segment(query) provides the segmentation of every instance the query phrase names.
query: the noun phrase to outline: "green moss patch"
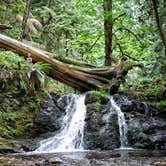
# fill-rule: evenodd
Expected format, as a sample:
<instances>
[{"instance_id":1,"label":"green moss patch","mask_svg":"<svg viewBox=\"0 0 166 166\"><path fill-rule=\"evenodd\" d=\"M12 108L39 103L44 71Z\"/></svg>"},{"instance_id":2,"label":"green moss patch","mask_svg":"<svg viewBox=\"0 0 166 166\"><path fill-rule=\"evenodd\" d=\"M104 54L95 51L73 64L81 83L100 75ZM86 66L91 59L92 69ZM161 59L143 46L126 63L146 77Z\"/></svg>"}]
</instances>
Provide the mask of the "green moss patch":
<instances>
[{"instance_id":1,"label":"green moss patch","mask_svg":"<svg viewBox=\"0 0 166 166\"><path fill-rule=\"evenodd\" d=\"M106 104L109 100L105 94L105 92L103 91L92 91L86 95L85 103L86 105L89 104L94 103L98 103L103 105Z\"/></svg>"}]
</instances>

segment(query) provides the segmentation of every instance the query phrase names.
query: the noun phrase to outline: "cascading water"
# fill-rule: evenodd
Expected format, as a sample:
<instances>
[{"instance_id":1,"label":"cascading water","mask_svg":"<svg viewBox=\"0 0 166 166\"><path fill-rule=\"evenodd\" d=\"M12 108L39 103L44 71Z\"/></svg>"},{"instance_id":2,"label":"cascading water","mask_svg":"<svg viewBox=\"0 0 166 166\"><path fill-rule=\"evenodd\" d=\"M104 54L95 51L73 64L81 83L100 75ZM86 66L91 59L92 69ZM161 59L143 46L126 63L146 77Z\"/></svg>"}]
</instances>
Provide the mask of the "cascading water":
<instances>
[{"instance_id":1,"label":"cascading water","mask_svg":"<svg viewBox=\"0 0 166 166\"><path fill-rule=\"evenodd\" d=\"M124 114L121 110L120 108L115 102L113 98L114 97L108 96L110 100L111 104L111 107L117 112L118 118L119 130L120 136L120 140L121 144L120 149L126 149L128 144L127 135L127 125L125 119Z\"/></svg>"},{"instance_id":2,"label":"cascading water","mask_svg":"<svg viewBox=\"0 0 166 166\"><path fill-rule=\"evenodd\" d=\"M72 96L70 95L69 97L71 98L70 101L67 106L66 110L66 114L63 119L62 124L62 126L60 132L53 137L47 139L40 142L40 147L34 151L39 153L42 152L61 152L72 151L83 150L84 123L86 123L84 121L86 114L86 108L84 103L85 97L85 95L76 95L72 94Z\"/></svg>"},{"instance_id":3,"label":"cascading water","mask_svg":"<svg viewBox=\"0 0 166 166\"><path fill-rule=\"evenodd\" d=\"M81 95L69 94L71 95L66 95L61 97L58 102L62 102L61 101L65 96L67 101L67 106L65 110L65 115L63 118L61 126L60 132L56 133L53 137L46 139L40 142L40 147L33 152L38 153L60 152L64 152L79 151L84 149L83 146L84 129L86 112L86 107L84 103L85 99L85 95ZM125 120L124 114L121 110L120 108L115 102L112 96L108 96L111 105L110 106L110 113L103 117L103 119L107 122L106 125L102 131L101 129L102 133L106 132L104 131L109 128L109 122L110 118L112 115L112 111L116 111L118 116L119 131L120 135L120 140L121 144L120 149L126 149L128 144L127 137L127 126Z\"/></svg>"}]
</instances>

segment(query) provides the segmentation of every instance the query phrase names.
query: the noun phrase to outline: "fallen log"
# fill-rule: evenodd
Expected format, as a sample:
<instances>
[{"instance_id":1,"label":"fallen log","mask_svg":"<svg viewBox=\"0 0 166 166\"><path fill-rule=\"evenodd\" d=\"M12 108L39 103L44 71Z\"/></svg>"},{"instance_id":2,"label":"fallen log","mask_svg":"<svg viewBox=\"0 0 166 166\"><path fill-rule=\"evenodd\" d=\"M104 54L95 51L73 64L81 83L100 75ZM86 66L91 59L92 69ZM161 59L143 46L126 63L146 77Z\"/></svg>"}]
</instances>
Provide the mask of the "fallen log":
<instances>
[{"instance_id":1,"label":"fallen log","mask_svg":"<svg viewBox=\"0 0 166 166\"><path fill-rule=\"evenodd\" d=\"M41 62L49 64L51 68L48 74L51 77L81 91L87 91L95 89L105 89L107 90L111 87L110 83L114 85L115 86L113 82L117 82L117 79L119 83L121 79L121 78L125 76L130 69L135 66L137 66L137 64L122 60L117 66L113 67L107 67L97 68L92 65L87 65L86 63L73 60L73 64L72 65L72 60L68 60L61 58L61 60L57 57L54 58L48 55L53 55L53 53L50 53L42 50L25 44L21 42L1 34L0 35L0 48L1 48L12 51L26 58L30 56L31 56L33 62ZM120 85L118 83L116 89L118 89Z\"/></svg>"}]
</instances>

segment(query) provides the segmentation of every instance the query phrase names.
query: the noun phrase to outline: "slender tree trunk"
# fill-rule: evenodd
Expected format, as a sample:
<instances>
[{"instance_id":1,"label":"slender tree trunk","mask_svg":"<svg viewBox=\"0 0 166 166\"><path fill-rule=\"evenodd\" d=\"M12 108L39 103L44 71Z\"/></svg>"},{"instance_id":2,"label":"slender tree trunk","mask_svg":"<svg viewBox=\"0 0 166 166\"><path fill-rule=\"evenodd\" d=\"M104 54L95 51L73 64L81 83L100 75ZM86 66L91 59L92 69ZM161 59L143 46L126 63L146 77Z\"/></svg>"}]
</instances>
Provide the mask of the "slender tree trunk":
<instances>
[{"instance_id":1,"label":"slender tree trunk","mask_svg":"<svg viewBox=\"0 0 166 166\"><path fill-rule=\"evenodd\" d=\"M65 50L66 54L65 52L67 58L68 55L68 51L69 53L68 46L68 31L66 31L65 34Z\"/></svg>"},{"instance_id":2,"label":"slender tree trunk","mask_svg":"<svg viewBox=\"0 0 166 166\"><path fill-rule=\"evenodd\" d=\"M104 17L104 27L105 43L105 65L107 66L111 66L112 56L112 30L113 26L112 11L112 1L114 0L103 0Z\"/></svg>"},{"instance_id":3,"label":"slender tree trunk","mask_svg":"<svg viewBox=\"0 0 166 166\"><path fill-rule=\"evenodd\" d=\"M158 0L152 0L153 8L155 16L156 22L160 36L161 39L164 46L165 52L165 57L166 55L166 40L164 32L162 26L161 20L158 12L157 1Z\"/></svg>"},{"instance_id":4,"label":"slender tree trunk","mask_svg":"<svg viewBox=\"0 0 166 166\"><path fill-rule=\"evenodd\" d=\"M30 11L31 1L32 0L26 0L26 8L25 9L23 18L22 23L22 29L20 35L20 39L22 42L23 37L24 38L26 26Z\"/></svg>"}]
</instances>

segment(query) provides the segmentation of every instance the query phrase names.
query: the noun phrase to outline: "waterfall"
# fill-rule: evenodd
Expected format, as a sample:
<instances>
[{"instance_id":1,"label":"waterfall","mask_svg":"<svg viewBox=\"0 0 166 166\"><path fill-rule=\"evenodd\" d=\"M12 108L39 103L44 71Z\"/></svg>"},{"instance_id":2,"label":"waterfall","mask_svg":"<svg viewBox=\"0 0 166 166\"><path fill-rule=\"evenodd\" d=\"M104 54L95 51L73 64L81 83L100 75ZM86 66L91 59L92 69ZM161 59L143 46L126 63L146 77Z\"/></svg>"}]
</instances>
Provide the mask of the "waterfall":
<instances>
[{"instance_id":1,"label":"waterfall","mask_svg":"<svg viewBox=\"0 0 166 166\"><path fill-rule=\"evenodd\" d=\"M68 94L70 95L65 95L61 96L57 102L58 102L60 105L63 100L64 102L64 96L66 103L65 114L62 120L61 124L61 128L58 133L57 131L54 136L44 140L40 141L40 146L33 152L37 153L64 152L68 152L84 150L83 140L84 138L84 131L86 112L86 107L84 103L85 101L85 95ZM110 116L111 118L113 112L111 111L115 111L117 112L119 128L120 140L121 146L120 144L120 149L128 149L127 130L127 123L126 125L124 114L114 100L113 97L108 95L109 100L111 105L110 106L110 112L106 114L101 117L105 122L106 120L106 126L101 130L101 134L102 134L109 128L109 124Z\"/></svg>"},{"instance_id":2,"label":"waterfall","mask_svg":"<svg viewBox=\"0 0 166 166\"><path fill-rule=\"evenodd\" d=\"M127 136L127 125L125 119L124 114L121 110L120 108L115 102L113 98L114 97L108 96L110 100L111 104L111 107L117 112L118 120L119 128L120 138L120 142L121 144L120 149L124 149L127 148L128 143Z\"/></svg>"},{"instance_id":3,"label":"waterfall","mask_svg":"<svg viewBox=\"0 0 166 166\"><path fill-rule=\"evenodd\" d=\"M66 113L62 121L61 128L60 132L56 134L52 137L44 140L40 142L40 147L34 151L37 152L61 152L72 151L83 150L84 122L86 114L86 108L84 103L85 97L85 95L79 95L71 94L67 96L71 98L69 99L68 100L68 104L66 108L65 113ZM58 99L61 100L61 99L62 98Z\"/></svg>"}]
</instances>

